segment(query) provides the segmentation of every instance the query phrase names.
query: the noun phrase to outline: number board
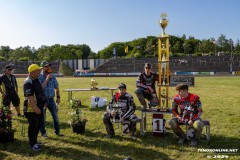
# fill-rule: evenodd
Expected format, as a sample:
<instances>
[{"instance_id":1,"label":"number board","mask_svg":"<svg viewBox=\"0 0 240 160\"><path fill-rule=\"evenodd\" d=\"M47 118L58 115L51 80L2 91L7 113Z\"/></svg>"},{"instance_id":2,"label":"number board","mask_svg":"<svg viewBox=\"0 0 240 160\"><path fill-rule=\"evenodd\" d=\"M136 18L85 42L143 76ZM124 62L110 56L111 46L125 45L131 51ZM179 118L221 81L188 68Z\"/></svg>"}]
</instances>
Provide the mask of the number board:
<instances>
[{"instance_id":1,"label":"number board","mask_svg":"<svg viewBox=\"0 0 240 160\"><path fill-rule=\"evenodd\" d=\"M164 133L163 114L153 114L153 118L152 123L153 127L152 125L153 132L153 135L156 136L163 136Z\"/></svg>"},{"instance_id":2,"label":"number board","mask_svg":"<svg viewBox=\"0 0 240 160\"><path fill-rule=\"evenodd\" d=\"M122 123L122 134L126 134L130 133L129 129L130 123L130 121L126 120Z\"/></svg>"}]
</instances>

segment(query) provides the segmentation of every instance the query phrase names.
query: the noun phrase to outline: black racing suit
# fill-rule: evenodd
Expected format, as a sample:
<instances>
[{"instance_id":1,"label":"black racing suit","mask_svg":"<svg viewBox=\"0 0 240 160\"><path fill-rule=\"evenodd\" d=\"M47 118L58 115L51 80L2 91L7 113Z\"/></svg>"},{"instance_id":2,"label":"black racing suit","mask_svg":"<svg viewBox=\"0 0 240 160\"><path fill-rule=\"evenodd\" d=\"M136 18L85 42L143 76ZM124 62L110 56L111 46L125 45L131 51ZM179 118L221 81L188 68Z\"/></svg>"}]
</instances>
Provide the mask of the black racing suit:
<instances>
[{"instance_id":1,"label":"black racing suit","mask_svg":"<svg viewBox=\"0 0 240 160\"><path fill-rule=\"evenodd\" d=\"M158 99L156 94L155 83L156 82L158 82L158 74L151 72L150 71L150 75L146 75L145 71L138 76L136 83L136 87L135 93L138 98L138 99L141 104L143 108L147 108L147 105L145 101L145 97L149 101L151 106L157 106L158 104ZM152 91L154 92L150 93L150 90L147 88L150 87L154 90Z\"/></svg>"},{"instance_id":2,"label":"black racing suit","mask_svg":"<svg viewBox=\"0 0 240 160\"><path fill-rule=\"evenodd\" d=\"M117 106L121 108L121 115L122 122L125 120L129 120L130 122L129 130L131 135L135 135L134 134L136 131L136 123L138 119L136 115L134 114L135 110L136 107L132 96L128 93L125 94L121 96L119 93L116 93L109 104L106 109L108 111L103 114L103 122L106 128L107 133L114 136L115 132L114 131L113 125L110 119L113 118L110 113L115 109L114 106Z\"/></svg>"}]
</instances>

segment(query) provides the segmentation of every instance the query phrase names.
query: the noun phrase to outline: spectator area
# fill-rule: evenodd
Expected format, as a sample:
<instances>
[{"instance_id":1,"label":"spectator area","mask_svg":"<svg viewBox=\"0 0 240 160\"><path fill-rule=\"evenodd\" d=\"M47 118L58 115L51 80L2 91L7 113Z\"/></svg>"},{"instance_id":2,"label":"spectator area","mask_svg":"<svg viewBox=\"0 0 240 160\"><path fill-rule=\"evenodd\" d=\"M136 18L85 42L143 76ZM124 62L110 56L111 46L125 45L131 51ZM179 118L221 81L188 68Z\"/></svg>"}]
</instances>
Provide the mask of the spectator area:
<instances>
[{"instance_id":1,"label":"spectator area","mask_svg":"<svg viewBox=\"0 0 240 160\"><path fill-rule=\"evenodd\" d=\"M218 57L212 56L205 56L203 57L171 57L170 60L170 71L173 72L230 72L231 58L230 56L222 56ZM112 59L103 64L91 71L91 72L98 73L117 73L142 72L143 70L145 62L146 63L151 63L153 66L153 71L157 72L158 70L157 65L158 67L158 59L156 58L141 58L135 59L131 58L133 59ZM240 71L240 56L235 56L234 58L233 56L232 67L233 71Z\"/></svg>"},{"instance_id":2,"label":"spectator area","mask_svg":"<svg viewBox=\"0 0 240 160\"><path fill-rule=\"evenodd\" d=\"M28 66L34 63L38 64L39 66L41 62L37 62L21 61L15 61L9 62L1 61L0 64L1 73L5 72L4 71L4 69L6 65L10 65L14 68L12 72L14 74L28 74ZM58 73L59 71L59 62L57 61L53 62L50 63L52 63L52 67L51 67L53 71L53 73Z\"/></svg>"}]
</instances>

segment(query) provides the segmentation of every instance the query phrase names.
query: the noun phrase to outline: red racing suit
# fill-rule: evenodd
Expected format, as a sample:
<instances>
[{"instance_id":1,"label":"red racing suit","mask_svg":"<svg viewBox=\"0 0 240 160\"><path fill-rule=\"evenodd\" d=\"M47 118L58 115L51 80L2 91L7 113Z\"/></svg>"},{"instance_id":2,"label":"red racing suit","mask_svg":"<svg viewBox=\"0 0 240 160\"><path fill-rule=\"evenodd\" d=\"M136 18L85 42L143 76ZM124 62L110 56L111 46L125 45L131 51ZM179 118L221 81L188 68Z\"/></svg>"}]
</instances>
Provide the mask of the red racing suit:
<instances>
[{"instance_id":1,"label":"red racing suit","mask_svg":"<svg viewBox=\"0 0 240 160\"><path fill-rule=\"evenodd\" d=\"M200 99L199 101L200 97L198 95L189 93L188 97L184 98L177 94L174 96L174 100L172 106L172 111L175 117L177 118L181 117L181 119L185 110L185 114L184 118L185 122L189 121L190 119L190 115L192 112L192 120L194 121L198 119L200 119L200 117L202 113L202 105ZM178 109L178 105L180 109L180 114L178 110ZM191 107L192 110L191 111L187 109Z\"/></svg>"}]
</instances>

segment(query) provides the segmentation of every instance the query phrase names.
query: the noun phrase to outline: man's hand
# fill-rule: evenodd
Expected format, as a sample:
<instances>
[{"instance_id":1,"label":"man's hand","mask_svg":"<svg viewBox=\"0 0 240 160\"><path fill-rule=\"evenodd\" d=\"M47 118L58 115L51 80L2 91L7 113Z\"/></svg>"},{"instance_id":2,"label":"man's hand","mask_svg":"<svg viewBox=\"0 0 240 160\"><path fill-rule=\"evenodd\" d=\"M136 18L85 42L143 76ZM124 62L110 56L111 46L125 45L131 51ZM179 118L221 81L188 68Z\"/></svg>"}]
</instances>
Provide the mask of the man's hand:
<instances>
[{"instance_id":1,"label":"man's hand","mask_svg":"<svg viewBox=\"0 0 240 160\"><path fill-rule=\"evenodd\" d=\"M113 118L116 114L114 110L111 111L111 115Z\"/></svg>"},{"instance_id":2,"label":"man's hand","mask_svg":"<svg viewBox=\"0 0 240 160\"><path fill-rule=\"evenodd\" d=\"M41 114L41 110L37 107L34 108L36 114L39 115Z\"/></svg>"},{"instance_id":3,"label":"man's hand","mask_svg":"<svg viewBox=\"0 0 240 160\"><path fill-rule=\"evenodd\" d=\"M49 73L46 78L48 81L51 77L52 79L52 74L50 73Z\"/></svg>"},{"instance_id":4,"label":"man's hand","mask_svg":"<svg viewBox=\"0 0 240 160\"><path fill-rule=\"evenodd\" d=\"M188 121L189 126L193 126L193 121L191 120Z\"/></svg>"},{"instance_id":5,"label":"man's hand","mask_svg":"<svg viewBox=\"0 0 240 160\"><path fill-rule=\"evenodd\" d=\"M148 91L149 89L150 93L153 93L153 91L152 87L148 86Z\"/></svg>"},{"instance_id":6,"label":"man's hand","mask_svg":"<svg viewBox=\"0 0 240 160\"><path fill-rule=\"evenodd\" d=\"M59 104L60 102L60 98L59 96L56 100L56 103Z\"/></svg>"},{"instance_id":7,"label":"man's hand","mask_svg":"<svg viewBox=\"0 0 240 160\"><path fill-rule=\"evenodd\" d=\"M178 118L178 122L181 123L183 123L182 119L179 115L177 118Z\"/></svg>"}]
</instances>

